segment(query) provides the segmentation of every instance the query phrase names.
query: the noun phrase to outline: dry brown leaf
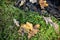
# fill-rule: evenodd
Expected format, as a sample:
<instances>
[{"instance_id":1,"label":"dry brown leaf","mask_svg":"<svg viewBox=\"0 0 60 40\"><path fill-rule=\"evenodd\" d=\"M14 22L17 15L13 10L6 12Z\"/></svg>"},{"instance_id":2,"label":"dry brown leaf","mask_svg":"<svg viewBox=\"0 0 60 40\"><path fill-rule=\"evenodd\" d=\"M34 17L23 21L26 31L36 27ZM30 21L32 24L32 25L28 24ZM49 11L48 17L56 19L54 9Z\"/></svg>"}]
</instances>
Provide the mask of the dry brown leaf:
<instances>
[{"instance_id":1,"label":"dry brown leaf","mask_svg":"<svg viewBox=\"0 0 60 40\"><path fill-rule=\"evenodd\" d=\"M28 39L29 39L36 34L38 34L36 33L40 30L38 29L40 26L41 25L37 24L33 27L33 24L32 24L28 22L25 23L27 24L21 24L21 26L19 30L18 31L18 32L23 34L24 33L28 33Z\"/></svg>"},{"instance_id":2,"label":"dry brown leaf","mask_svg":"<svg viewBox=\"0 0 60 40\"><path fill-rule=\"evenodd\" d=\"M15 19L13 19L14 23L16 26L20 26L18 21Z\"/></svg>"},{"instance_id":3,"label":"dry brown leaf","mask_svg":"<svg viewBox=\"0 0 60 40\"><path fill-rule=\"evenodd\" d=\"M29 23L30 22L26 22L26 26L31 30L33 29L33 24Z\"/></svg>"},{"instance_id":4,"label":"dry brown leaf","mask_svg":"<svg viewBox=\"0 0 60 40\"><path fill-rule=\"evenodd\" d=\"M36 3L38 1L36 0L28 0L32 3Z\"/></svg>"},{"instance_id":5,"label":"dry brown leaf","mask_svg":"<svg viewBox=\"0 0 60 40\"><path fill-rule=\"evenodd\" d=\"M40 26L41 25L37 24L33 27L36 29L40 27Z\"/></svg>"},{"instance_id":6,"label":"dry brown leaf","mask_svg":"<svg viewBox=\"0 0 60 40\"><path fill-rule=\"evenodd\" d=\"M21 6L24 4L24 1L20 1L22 2L18 5Z\"/></svg>"},{"instance_id":7,"label":"dry brown leaf","mask_svg":"<svg viewBox=\"0 0 60 40\"><path fill-rule=\"evenodd\" d=\"M58 35L59 33L59 25L55 23L54 22L54 26L53 24L55 30Z\"/></svg>"},{"instance_id":8,"label":"dry brown leaf","mask_svg":"<svg viewBox=\"0 0 60 40\"><path fill-rule=\"evenodd\" d=\"M43 17L46 22L47 25L48 23L52 26L53 26L55 31L56 31L57 34L59 34L59 25L53 22L50 17Z\"/></svg>"},{"instance_id":9,"label":"dry brown leaf","mask_svg":"<svg viewBox=\"0 0 60 40\"><path fill-rule=\"evenodd\" d=\"M36 34L38 34L36 33L40 30L38 29L40 26L41 25L37 24L33 27L33 31L32 29L28 34L28 39L29 39Z\"/></svg>"},{"instance_id":10,"label":"dry brown leaf","mask_svg":"<svg viewBox=\"0 0 60 40\"><path fill-rule=\"evenodd\" d=\"M42 9L45 9L43 8L48 6L48 5L46 1L47 0L39 0L39 3Z\"/></svg>"},{"instance_id":11,"label":"dry brown leaf","mask_svg":"<svg viewBox=\"0 0 60 40\"><path fill-rule=\"evenodd\" d=\"M19 6L23 6L26 1L27 0L21 0L21 4L20 2Z\"/></svg>"},{"instance_id":12,"label":"dry brown leaf","mask_svg":"<svg viewBox=\"0 0 60 40\"><path fill-rule=\"evenodd\" d=\"M26 34L27 33L31 30L33 29L33 25L31 23L27 22L25 23L27 24L21 24L20 29L17 31L20 33L22 33L23 30Z\"/></svg>"},{"instance_id":13,"label":"dry brown leaf","mask_svg":"<svg viewBox=\"0 0 60 40\"><path fill-rule=\"evenodd\" d=\"M29 39L36 34L38 33L36 32L40 31L38 29L35 29L31 30L28 34L28 39Z\"/></svg>"}]
</instances>

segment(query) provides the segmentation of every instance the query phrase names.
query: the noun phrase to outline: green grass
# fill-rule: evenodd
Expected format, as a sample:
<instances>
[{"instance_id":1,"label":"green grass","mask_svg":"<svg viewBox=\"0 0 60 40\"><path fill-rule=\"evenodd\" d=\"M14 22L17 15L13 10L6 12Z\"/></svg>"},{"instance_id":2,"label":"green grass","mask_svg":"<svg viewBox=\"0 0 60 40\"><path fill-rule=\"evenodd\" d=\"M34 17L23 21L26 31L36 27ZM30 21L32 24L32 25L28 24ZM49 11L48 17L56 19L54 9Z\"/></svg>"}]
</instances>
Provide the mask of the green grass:
<instances>
[{"instance_id":1,"label":"green grass","mask_svg":"<svg viewBox=\"0 0 60 40\"><path fill-rule=\"evenodd\" d=\"M30 22L34 24L40 24L42 26L38 29L40 30L35 36L30 39L31 40L57 40L58 38L59 36L60 38L60 35L58 35L56 34L54 28L53 30L53 26L52 28L49 23L47 26L42 16L41 17L38 13L29 11L28 12L24 12L24 11L17 8L12 5L14 4L8 4L10 5L3 3L2 3L0 7L0 21L1 19L0 24L0 40L29 40L27 39L27 35L26 33L23 37L20 35L18 35L18 29L20 28L16 27L16 26L13 22L14 17L15 18L21 23L19 24L23 23ZM57 23L60 24L60 21L57 20L53 17L52 16L52 20ZM59 26L60 26L60 25L59 24Z\"/></svg>"}]
</instances>

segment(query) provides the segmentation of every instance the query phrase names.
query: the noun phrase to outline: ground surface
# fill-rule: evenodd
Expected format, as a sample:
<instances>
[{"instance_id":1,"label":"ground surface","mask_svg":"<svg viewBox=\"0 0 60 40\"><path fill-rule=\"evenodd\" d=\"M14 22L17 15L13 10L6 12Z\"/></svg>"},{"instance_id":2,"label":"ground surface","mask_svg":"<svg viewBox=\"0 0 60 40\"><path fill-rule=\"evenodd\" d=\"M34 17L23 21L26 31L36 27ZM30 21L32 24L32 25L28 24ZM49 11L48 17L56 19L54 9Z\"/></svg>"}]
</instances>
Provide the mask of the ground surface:
<instances>
[{"instance_id":1,"label":"ground surface","mask_svg":"<svg viewBox=\"0 0 60 40\"><path fill-rule=\"evenodd\" d=\"M60 36L60 35L56 34L54 28L49 25L51 24L46 25L46 24L43 18L42 19L42 15L41 17L38 13L29 11L28 12L24 12L24 11L17 8L12 5L14 5L13 1L11 2L10 0L9 2L6 0L1 0L0 5L0 40L29 40L27 38L27 34L25 34L22 38L21 34L19 37L18 33L18 29L20 28L16 27L16 26L13 22L13 18L15 18L21 23L19 24L23 23L27 22L27 21L32 23L35 24L40 24L42 26L38 29L40 30L35 36L30 39L31 40L58 40L58 39ZM52 20L58 24L60 28L60 21L56 20L53 16L52 19Z\"/></svg>"}]
</instances>

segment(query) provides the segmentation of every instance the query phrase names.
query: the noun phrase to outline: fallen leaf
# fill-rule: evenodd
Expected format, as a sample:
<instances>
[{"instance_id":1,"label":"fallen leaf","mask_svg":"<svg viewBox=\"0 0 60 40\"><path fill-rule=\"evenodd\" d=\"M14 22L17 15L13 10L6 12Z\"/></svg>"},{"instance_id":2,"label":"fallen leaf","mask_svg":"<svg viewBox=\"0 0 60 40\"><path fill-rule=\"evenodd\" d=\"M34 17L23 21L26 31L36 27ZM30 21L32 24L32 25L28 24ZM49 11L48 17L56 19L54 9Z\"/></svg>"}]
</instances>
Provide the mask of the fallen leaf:
<instances>
[{"instance_id":1,"label":"fallen leaf","mask_svg":"<svg viewBox=\"0 0 60 40\"><path fill-rule=\"evenodd\" d=\"M38 29L40 26L41 25L37 24L33 26L33 24L28 22L25 23L27 24L21 24L20 29L17 31L22 34L27 33L28 33L28 39L29 39L36 34L38 34L36 33L40 30Z\"/></svg>"},{"instance_id":2,"label":"fallen leaf","mask_svg":"<svg viewBox=\"0 0 60 40\"><path fill-rule=\"evenodd\" d=\"M22 6L24 4L24 0L23 2L22 0L19 6Z\"/></svg>"},{"instance_id":3,"label":"fallen leaf","mask_svg":"<svg viewBox=\"0 0 60 40\"><path fill-rule=\"evenodd\" d=\"M35 36L35 33L36 35L39 30L38 29L35 29L31 30L28 34L28 39L29 39L33 36Z\"/></svg>"},{"instance_id":4,"label":"fallen leaf","mask_svg":"<svg viewBox=\"0 0 60 40\"><path fill-rule=\"evenodd\" d=\"M37 3L37 0L28 0L32 3Z\"/></svg>"},{"instance_id":5,"label":"fallen leaf","mask_svg":"<svg viewBox=\"0 0 60 40\"><path fill-rule=\"evenodd\" d=\"M53 25L53 27L57 34L59 34L59 25L53 22L50 17L43 17L46 22L47 25L49 23L52 27Z\"/></svg>"},{"instance_id":6,"label":"fallen leaf","mask_svg":"<svg viewBox=\"0 0 60 40\"><path fill-rule=\"evenodd\" d=\"M38 34L36 33L40 30L38 29L40 26L41 25L37 24L36 25L35 24L33 28L28 34L28 39L29 39L36 34Z\"/></svg>"},{"instance_id":7,"label":"fallen leaf","mask_svg":"<svg viewBox=\"0 0 60 40\"><path fill-rule=\"evenodd\" d=\"M39 0L39 3L41 7L41 9L45 9L43 8L48 6L48 5L46 1L47 0Z\"/></svg>"},{"instance_id":8,"label":"fallen leaf","mask_svg":"<svg viewBox=\"0 0 60 40\"><path fill-rule=\"evenodd\" d=\"M24 32L28 32L33 29L33 25L31 23L27 22L25 23L27 24L21 24L20 29L24 29Z\"/></svg>"},{"instance_id":9,"label":"fallen leaf","mask_svg":"<svg viewBox=\"0 0 60 40\"><path fill-rule=\"evenodd\" d=\"M34 29L33 28L33 24L32 24L28 22L26 22L26 26L29 27L30 30Z\"/></svg>"},{"instance_id":10,"label":"fallen leaf","mask_svg":"<svg viewBox=\"0 0 60 40\"><path fill-rule=\"evenodd\" d=\"M46 24L48 24L48 20L46 16L45 18L43 15L44 21L45 19Z\"/></svg>"},{"instance_id":11,"label":"fallen leaf","mask_svg":"<svg viewBox=\"0 0 60 40\"><path fill-rule=\"evenodd\" d=\"M19 23L20 22L15 19L13 19L14 23L16 26L20 26Z\"/></svg>"},{"instance_id":12,"label":"fallen leaf","mask_svg":"<svg viewBox=\"0 0 60 40\"><path fill-rule=\"evenodd\" d=\"M55 23L54 22L54 26L53 24L55 30L58 35L59 33L59 25Z\"/></svg>"},{"instance_id":13,"label":"fallen leaf","mask_svg":"<svg viewBox=\"0 0 60 40\"><path fill-rule=\"evenodd\" d=\"M34 25L34 29L38 29L40 26L41 25L38 24Z\"/></svg>"}]
</instances>

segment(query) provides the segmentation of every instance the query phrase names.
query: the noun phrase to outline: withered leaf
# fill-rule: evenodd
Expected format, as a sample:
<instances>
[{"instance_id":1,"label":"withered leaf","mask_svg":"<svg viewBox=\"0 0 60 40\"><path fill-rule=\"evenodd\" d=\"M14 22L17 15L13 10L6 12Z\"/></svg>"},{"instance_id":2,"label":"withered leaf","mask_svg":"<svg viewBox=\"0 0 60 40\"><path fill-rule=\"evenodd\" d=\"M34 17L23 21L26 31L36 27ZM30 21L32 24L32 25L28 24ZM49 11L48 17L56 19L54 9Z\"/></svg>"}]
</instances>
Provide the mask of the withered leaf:
<instances>
[{"instance_id":1,"label":"withered leaf","mask_svg":"<svg viewBox=\"0 0 60 40\"><path fill-rule=\"evenodd\" d=\"M31 30L28 34L28 39L29 39L36 34L38 33L36 32L40 31L38 29L35 29Z\"/></svg>"},{"instance_id":2,"label":"withered leaf","mask_svg":"<svg viewBox=\"0 0 60 40\"><path fill-rule=\"evenodd\" d=\"M13 19L14 23L16 26L20 26L19 23L20 22L15 19Z\"/></svg>"},{"instance_id":3,"label":"withered leaf","mask_svg":"<svg viewBox=\"0 0 60 40\"><path fill-rule=\"evenodd\" d=\"M46 1L47 0L39 0L39 3L42 9L45 9L43 8L48 6L48 5Z\"/></svg>"},{"instance_id":4,"label":"withered leaf","mask_svg":"<svg viewBox=\"0 0 60 40\"><path fill-rule=\"evenodd\" d=\"M41 26L38 24L37 24L33 26L35 27L33 28L37 29Z\"/></svg>"},{"instance_id":5,"label":"withered leaf","mask_svg":"<svg viewBox=\"0 0 60 40\"><path fill-rule=\"evenodd\" d=\"M57 34L59 34L59 25L53 22L50 17L43 17L46 22L47 25L49 23L52 27L53 25L53 27Z\"/></svg>"},{"instance_id":6,"label":"withered leaf","mask_svg":"<svg viewBox=\"0 0 60 40\"><path fill-rule=\"evenodd\" d=\"M40 26L41 25L37 24L33 26L33 24L28 22L25 23L27 24L21 24L21 26L19 30L18 31L18 32L23 34L24 33L28 33L28 39L29 39L36 34L38 34L36 33L40 30L38 29Z\"/></svg>"}]
</instances>

